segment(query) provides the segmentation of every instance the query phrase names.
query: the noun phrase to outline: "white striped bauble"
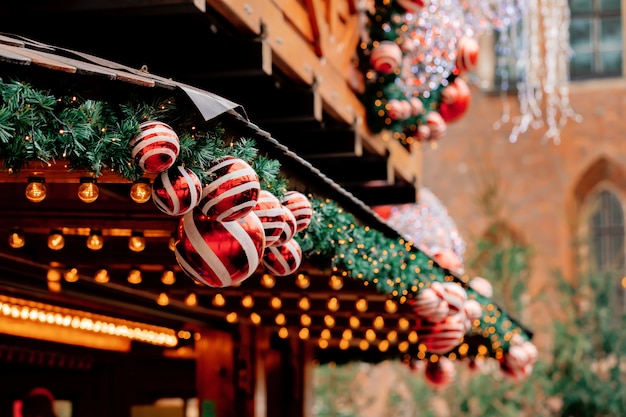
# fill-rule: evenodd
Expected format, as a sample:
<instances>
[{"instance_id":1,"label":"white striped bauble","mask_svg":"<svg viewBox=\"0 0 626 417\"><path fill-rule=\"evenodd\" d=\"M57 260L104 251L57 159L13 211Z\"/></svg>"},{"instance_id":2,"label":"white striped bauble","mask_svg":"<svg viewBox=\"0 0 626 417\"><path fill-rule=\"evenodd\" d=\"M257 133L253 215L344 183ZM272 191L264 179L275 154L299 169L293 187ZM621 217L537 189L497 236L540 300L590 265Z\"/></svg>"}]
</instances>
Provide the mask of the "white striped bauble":
<instances>
[{"instance_id":1,"label":"white striped bauble","mask_svg":"<svg viewBox=\"0 0 626 417\"><path fill-rule=\"evenodd\" d=\"M430 385L436 388L442 388L452 383L456 376L456 369L453 361L445 357L441 357L436 361L428 361L425 370L425 374L424 374L426 382Z\"/></svg>"},{"instance_id":2,"label":"white striped bauble","mask_svg":"<svg viewBox=\"0 0 626 417\"><path fill-rule=\"evenodd\" d=\"M469 299L464 303L463 307L463 311L467 318L472 322L481 318L482 316L482 306L479 302L474 299Z\"/></svg>"},{"instance_id":3,"label":"white striped bauble","mask_svg":"<svg viewBox=\"0 0 626 417\"><path fill-rule=\"evenodd\" d=\"M266 247L265 251L262 257L262 263L270 273L276 276L286 276L294 273L300 266L302 259L302 251L300 246L296 240L292 239L282 245Z\"/></svg>"},{"instance_id":4,"label":"white striped bauble","mask_svg":"<svg viewBox=\"0 0 626 417\"><path fill-rule=\"evenodd\" d=\"M468 283L470 288L472 289L482 296L490 299L493 295L493 287L491 283L486 279L478 276L471 279Z\"/></svg>"},{"instance_id":5,"label":"white striped bauble","mask_svg":"<svg viewBox=\"0 0 626 417\"><path fill-rule=\"evenodd\" d=\"M423 344L429 352L437 354L445 354L453 349L461 343L466 332L464 323L461 315L446 316L442 321L434 323L426 320L417 320L415 330L418 336L418 343Z\"/></svg>"},{"instance_id":6,"label":"white striped bauble","mask_svg":"<svg viewBox=\"0 0 626 417\"><path fill-rule=\"evenodd\" d=\"M449 309L448 304L431 288L427 287L419 290L415 296L410 302L411 307L417 316L432 322L437 322L443 320L448 315Z\"/></svg>"},{"instance_id":7,"label":"white striped bauble","mask_svg":"<svg viewBox=\"0 0 626 417\"><path fill-rule=\"evenodd\" d=\"M258 217L252 212L234 221L224 222L214 221L195 210L182 216L179 223L178 232L178 240L175 246L175 257L184 272L198 282L213 287L225 287L237 285L252 275L261 262L265 245L265 236L262 224Z\"/></svg>"},{"instance_id":8,"label":"white striped bauble","mask_svg":"<svg viewBox=\"0 0 626 417\"><path fill-rule=\"evenodd\" d=\"M500 359L500 368L505 375L516 381L520 381L529 376L532 371L534 364L533 360L530 355L529 351L520 345L514 345L509 348Z\"/></svg>"},{"instance_id":9,"label":"white striped bauble","mask_svg":"<svg viewBox=\"0 0 626 417\"><path fill-rule=\"evenodd\" d=\"M452 282L445 282L441 283L437 282L430 287L437 293L437 295L447 303L450 311L449 314L452 315L462 312L464 304L467 300L467 293L463 287L456 283Z\"/></svg>"},{"instance_id":10,"label":"white striped bauble","mask_svg":"<svg viewBox=\"0 0 626 417\"><path fill-rule=\"evenodd\" d=\"M430 135L429 140L436 140L441 138L445 134L447 129L447 125L445 121L439 113L434 111L431 111L426 114L425 118L426 124L430 129Z\"/></svg>"},{"instance_id":11,"label":"white striped bauble","mask_svg":"<svg viewBox=\"0 0 626 417\"><path fill-rule=\"evenodd\" d=\"M198 207L202 213L212 219L220 221L233 221L251 212L256 205L260 191L260 184L258 175L248 163L241 159L228 156L214 163L206 172L216 178L204 186L201 200Z\"/></svg>"},{"instance_id":12,"label":"white striped bauble","mask_svg":"<svg viewBox=\"0 0 626 417\"><path fill-rule=\"evenodd\" d=\"M295 235L297 231L297 221L292 211L283 205L282 206L282 222L281 232L277 240L272 246L277 246L282 245L286 243L292 239Z\"/></svg>"},{"instance_id":13,"label":"white striped bauble","mask_svg":"<svg viewBox=\"0 0 626 417\"><path fill-rule=\"evenodd\" d=\"M457 69L461 72L468 72L475 68L476 64L477 64L480 47L477 40L468 36L462 36L457 43L457 53L455 62Z\"/></svg>"},{"instance_id":14,"label":"white striped bauble","mask_svg":"<svg viewBox=\"0 0 626 417\"><path fill-rule=\"evenodd\" d=\"M283 216L284 218L285 209L278 198L273 194L266 190L261 190L253 211L259 218L262 223L265 232L266 240L266 246L273 246L278 240L283 230L284 225Z\"/></svg>"},{"instance_id":15,"label":"white striped bauble","mask_svg":"<svg viewBox=\"0 0 626 417\"><path fill-rule=\"evenodd\" d=\"M173 166L178 156L180 148L179 139L175 131L168 125L160 121L153 120L144 122L139 125L140 133L130 140L131 154L141 169L149 173L158 173L167 169Z\"/></svg>"},{"instance_id":16,"label":"white striped bauble","mask_svg":"<svg viewBox=\"0 0 626 417\"><path fill-rule=\"evenodd\" d=\"M200 200L202 189L202 185L198 176L191 170L182 166L176 166L160 173L155 178L152 187L152 199L159 210L166 214L173 216L178 216L188 213L196 207Z\"/></svg>"},{"instance_id":17,"label":"white striped bauble","mask_svg":"<svg viewBox=\"0 0 626 417\"><path fill-rule=\"evenodd\" d=\"M296 220L297 225L296 232L299 232L307 228L311 221L313 214L312 206L311 203L305 195L297 191L287 191L280 200L284 206L292 212Z\"/></svg>"},{"instance_id":18,"label":"white striped bauble","mask_svg":"<svg viewBox=\"0 0 626 417\"><path fill-rule=\"evenodd\" d=\"M370 64L374 70L383 74L389 74L399 67L402 62L403 53L400 47L395 41L382 41L370 51Z\"/></svg>"}]
</instances>

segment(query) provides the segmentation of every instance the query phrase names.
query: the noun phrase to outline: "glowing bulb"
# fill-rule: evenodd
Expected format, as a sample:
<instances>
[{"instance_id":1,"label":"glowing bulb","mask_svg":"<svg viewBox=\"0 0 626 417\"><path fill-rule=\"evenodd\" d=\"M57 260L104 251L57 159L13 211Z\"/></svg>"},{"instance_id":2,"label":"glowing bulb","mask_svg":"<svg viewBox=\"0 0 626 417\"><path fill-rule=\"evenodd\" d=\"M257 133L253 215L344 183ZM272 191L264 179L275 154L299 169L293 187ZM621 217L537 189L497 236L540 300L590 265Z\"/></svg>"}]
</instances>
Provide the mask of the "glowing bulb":
<instances>
[{"instance_id":1,"label":"glowing bulb","mask_svg":"<svg viewBox=\"0 0 626 417\"><path fill-rule=\"evenodd\" d=\"M387 299L384 305L385 311L391 314L395 313L398 309L398 305L395 301L391 299Z\"/></svg>"},{"instance_id":2,"label":"glowing bulb","mask_svg":"<svg viewBox=\"0 0 626 417\"><path fill-rule=\"evenodd\" d=\"M300 339L305 340L309 338L310 334L309 329L307 328L303 328L299 331L298 335Z\"/></svg>"},{"instance_id":3,"label":"glowing bulb","mask_svg":"<svg viewBox=\"0 0 626 417\"><path fill-rule=\"evenodd\" d=\"M162 275L161 278L161 282L166 285L173 285L176 281L176 277L173 271L171 270L165 270Z\"/></svg>"},{"instance_id":4,"label":"glowing bulb","mask_svg":"<svg viewBox=\"0 0 626 417\"><path fill-rule=\"evenodd\" d=\"M258 313L254 312L253 311L250 315L250 320L253 324L258 325L261 323L261 317Z\"/></svg>"},{"instance_id":5,"label":"glowing bulb","mask_svg":"<svg viewBox=\"0 0 626 417\"><path fill-rule=\"evenodd\" d=\"M340 277L336 275L332 275L329 280L329 287L334 290L340 290L343 286L343 279Z\"/></svg>"},{"instance_id":6,"label":"glowing bulb","mask_svg":"<svg viewBox=\"0 0 626 417\"><path fill-rule=\"evenodd\" d=\"M275 317L275 323L278 325L284 325L286 322L286 318L284 314L280 313Z\"/></svg>"},{"instance_id":7,"label":"glowing bulb","mask_svg":"<svg viewBox=\"0 0 626 417\"><path fill-rule=\"evenodd\" d=\"M145 248L145 244L146 244L144 236L142 232L134 231L133 231L129 239L128 244L129 249L135 252L140 252L144 250Z\"/></svg>"},{"instance_id":8,"label":"glowing bulb","mask_svg":"<svg viewBox=\"0 0 626 417\"><path fill-rule=\"evenodd\" d=\"M312 321L311 317L309 315L305 314L303 314L302 316L301 314L300 321L301 325L307 327L311 325Z\"/></svg>"},{"instance_id":9,"label":"glowing bulb","mask_svg":"<svg viewBox=\"0 0 626 417\"><path fill-rule=\"evenodd\" d=\"M147 178L141 178L131 185L130 196L133 201L140 204L145 203L150 200L151 196L151 191L150 180Z\"/></svg>"},{"instance_id":10,"label":"glowing bulb","mask_svg":"<svg viewBox=\"0 0 626 417\"><path fill-rule=\"evenodd\" d=\"M360 327L360 320L359 318L355 316L351 316L349 319L349 324L351 328L356 329L356 328Z\"/></svg>"},{"instance_id":11,"label":"glowing bulb","mask_svg":"<svg viewBox=\"0 0 626 417\"><path fill-rule=\"evenodd\" d=\"M156 301L158 302L156 303L162 306L165 306L169 304L169 297L166 292L161 292L158 296Z\"/></svg>"},{"instance_id":12,"label":"glowing bulb","mask_svg":"<svg viewBox=\"0 0 626 417\"><path fill-rule=\"evenodd\" d=\"M367 329L366 333L365 334L365 338L370 342L376 339L376 335L375 331L371 329Z\"/></svg>"},{"instance_id":13,"label":"glowing bulb","mask_svg":"<svg viewBox=\"0 0 626 417\"><path fill-rule=\"evenodd\" d=\"M80 200L86 203L91 203L97 200L99 196L99 188L96 183L94 178L89 177L85 177L80 179L80 185L78 189L78 196Z\"/></svg>"},{"instance_id":14,"label":"glowing bulb","mask_svg":"<svg viewBox=\"0 0 626 417\"><path fill-rule=\"evenodd\" d=\"M184 300L184 303L188 306L193 307L198 305L198 301L197 294L193 292L189 292L186 296Z\"/></svg>"},{"instance_id":15,"label":"glowing bulb","mask_svg":"<svg viewBox=\"0 0 626 417\"><path fill-rule=\"evenodd\" d=\"M298 307L302 310L306 311L310 309L311 307L311 303L310 299L306 296L302 296L299 300L298 303Z\"/></svg>"},{"instance_id":16,"label":"glowing bulb","mask_svg":"<svg viewBox=\"0 0 626 417\"><path fill-rule=\"evenodd\" d=\"M368 349L369 348L369 344L368 341L365 340L361 340L359 343L359 348L364 351Z\"/></svg>"},{"instance_id":17,"label":"glowing bulb","mask_svg":"<svg viewBox=\"0 0 626 417\"><path fill-rule=\"evenodd\" d=\"M272 308L275 309L280 309L282 306L282 300L277 296L272 296L269 303Z\"/></svg>"},{"instance_id":18,"label":"glowing bulb","mask_svg":"<svg viewBox=\"0 0 626 417\"><path fill-rule=\"evenodd\" d=\"M289 333L287 328L283 327L281 327L278 332L278 334L280 338L285 339L288 337Z\"/></svg>"},{"instance_id":19,"label":"glowing bulb","mask_svg":"<svg viewBox=\"0 0 626 417\"><path fill-rule=\"evenodd\" d=\"M107 270L103 268L100 268L96 273L94 277L94 280L99 283L105 283L109 282L110 278L109 274Z\"/></svg>"},{"instance_id":20,"label":"glowing bulb","mask_svg":"<svg viewBox=\"0 0 626 417\"><path fill-rule=\"evenodd\" d=\"M326 326L326 327L331 328L335 326L335 319L333 316L329 315L325 315L324 318L324 322Z\"/></svg>"},{"instance_id":21,"label":"glowing bulb","mask_svg":"<svg viewBox=\"0 0 626 417\"><path fill-rule=\"evenodd\" d=\"M169 250L174 251L175 251L176 239L176 233L172 233L169 240L168 245Z\"/></svg>"},{"instance_id":22,"label":"glowing bulb","mask_svg":"<svg viewBox=\"0 0 626 417\"><path fill-rule=\"evenodd\" d=\"M68 282L74 282L78 281L79 277L77 268L72 268L68 269L64 274L64 279Z\"/></svg>"},{"instance_id":23,"label":"glowing bulb","mask_svg":"<svg viewBox=\"0 0 626 417\"><path fill-rule=\"evenodd\" d=\"M374 318L373 325L376 330L377 329L382 329L384 326L384 320L382 316L378 316Z\"/></svg>"},{"instance_id":24,"label":"glowing bulb","mask_svg":"<svg viewBox=\"0 0 626 417\"><path fill-rule=\"evenodd\" d=\"M25 190L25 195L28 200L34 203L37 203L42 201L46 198L47 194L47 190L45 184L45 179L40 177L28 177L28 183Z\"/></svg>"},{"instance_id":25,"label":"glowing bulb","mask_svg":"<svg viewBox=\"0 0 626 417\"><path fill-rule=\"evenodd\" d=\"M352 331L349 329L345 329L342 334L342 339L349 340L352 338Z\"/></svg>"},{"instance_id":26,"label":"glowing bulb","mask_svg":"<svg viewBox=\"0 0 626 417\"><path fill-rule=\"evenodd\" d=\"M15 249L21 248L25 246L26 241L25 240L25 236L23 230L18 228L15 228L10 232L8 240L9 246Z\"/></svg>"},{"instance_id":27,"label":"glowing bulb","mask_svg":"<svg viewBox=\"0 0 626 417\"><path fill-rule=\"evenodd\" d=\"M301 273L297 275L296 280L296 284L299 288L304 289L308 288L310 285L310 278L306 275L305 275Z\"/></svg>"},{"instance_id":28,"label":"glowing bulb","mask_svg":"<svg viewBox=\"0 0 626 417\"><path fill-rule=\"evenodd\" d=\"M398 328L401 330L406 330L409 328L410 324L409 320L403 317L398 320Z\"/></svg>"},{"instance_id":29,"label":"glowing bulb","mask_svg":"<svg viewBox=\"0 0 626 417\"><path fill-rule=\"evenodd\" d=\"M254 306L254 299L251 294L246 294L242 297L241 301L241 305L246 308L250 308Z\"/></svg>"},{"instance_id":30,"label":"glowing bulb","mask_svg":"<svg viewBox=\"0 0 626 417\"><path fill-rule=\"evenodd\" d=\"M103 248L104 241L101 230L91 230L89 236L87 237L86 244L87 247L92 250L99 250Z\"/></svg>"},{"instance_id":31,"label":"glowing bulb","mask_svg":"<svg viewBox=\"0 0 626 417\"><path fill-rule=\"evenodd\" d=\"M129 272L127 277L127 281L132 284L138 284L142 282L142 276L141 271L137 268L132 268Z\"/></svg>"},{"instance_id":32,"label":"glowing bulb","mask_svg":"<svg viewBox=\"0 0 626 417\"><path fill-rule=\"evenodd\" d=\"M355 304L355 308L360 312L366 312L368 308L368 303L366 299L362 297L358 298Z\"/></svg>"},{"instance_id":33,"label":"glowing bulb","mask_svg":"<svg viewBox=\"0 0 626 417\"><path fill-rule=\"evenodd\" d=\"M266 288L273 288L276 282L275 277L267 273L262 275L261 280L261 284Z\"/></svg>"},{"instance_id":34,"label":"glowing bulb","mask_svg":"<svg viewBox=\"0 0 626 417\"><path fill-rule=\"evenodd\" d=\"M48 238L48 247L53 250L59 250L63 248L65 243L65 240L63 235L61 231L57 229L53 229L50 234Z\"/></svg>"},{"instance_id":35,"label":"glowing bulb","mask_svg":"<svg viewBox=\"0 0 626 417\"><path fill-rule=\"evenodd\" d=\"M337 297L332 297L328 300L327 305L328 311L335 312L339 309L339 301Z\"/></svg>"},{"instance_id":36,"label":"glowing bulb","mask_svg":"<svg viewBox=\"0 0 626 417\"><path fill-rule=\"evenodd\" d=\"M226 301L224 297L221 293L216 293L212 301L213 305L219 307L221 307L225 305Z\"/></svg>"}]
</instances>

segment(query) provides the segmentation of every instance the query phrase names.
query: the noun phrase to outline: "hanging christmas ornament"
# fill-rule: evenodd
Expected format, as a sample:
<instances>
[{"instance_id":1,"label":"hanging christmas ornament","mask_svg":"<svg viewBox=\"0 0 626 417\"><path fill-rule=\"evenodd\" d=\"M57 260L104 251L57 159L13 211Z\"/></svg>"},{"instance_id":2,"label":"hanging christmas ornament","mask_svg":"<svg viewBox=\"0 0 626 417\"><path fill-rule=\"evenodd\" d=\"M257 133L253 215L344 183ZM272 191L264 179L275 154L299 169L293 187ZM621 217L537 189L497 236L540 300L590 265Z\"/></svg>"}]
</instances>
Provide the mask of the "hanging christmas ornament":
<instances>
[{"instance_id":1,"label":"hanging christmas ornament","mask_svg":"<svg viewBox=\"0 0 626 417\"><path fill-rule=\"evenodd\" d=\"M278 246L284 244L294 236L296 232L296 220L292 212L282 204L279 199L270 192L266 190L261 190L255 208L252 210L257 214L263 225L266 237L266 247L273 246Z\"/></svg>"},{"instance_id":2,"label":"hanging christmas ornament","mask_svg":"<svg viewBox=\"0 0 626 417\"><path fill-rule=\"evenodd\" d=\"M388 117L393 120L405 120L411 117L413 109L409 101L404 99L400 100L396 99L390 99L385 106L386 112Z\"/></svg>"},{"instance_id":3,"label":"hanging christmas ornament","mask_svg":"<svg viewBox=\"0 0 626 417\"><path fill-rule=\"evenodd\" d=\"M312 218L313 212L311 203L305 195L297 191L287 191L281 199L282 204L292 212L295 217L297 224L297 232L304 230L310 223Z\"/></svg>"},{"instance_id":4,"label":"hanging christmas ornament","mask_svg":"<svg viewBox=\"0 0 626 417\"><path fill-rule=\"evenodd\" d=\"M491 298L493 295L493 288L490 282L486 279L482 277L474 277L467 283L471 288L479 294L487 298Z\"/></svg>"},{"instance_id":5,"label":"hanging christmas ornament","mask_svg":"<svg viewBox=\"0 0 626 417\"><path fill-rule=\"evenodd\" d=\"M425 5L430 0L396 0L396 1L400 6L404 8L407 13L416 13L420 11Z\"/></svg>"},{"instance_id":6,"label":"hanging christmas ornament","mask_svg":"<svg viewBox=\"0 0 626 417\"><path fill-rule=\"evenodd\" d=\"M532 371L533 367L533 361L529 351L520 345L515 345L510 347L508 351L506 351L500 360L500 368L503 373L514 381L521 381L528 377Z\"/></svg>"},{"instance_id":7,"label":"hanging christmas ornament","mask_svg":"<svg viewBox=\"0 0 626 417\"><path fill-rule=\"evenodd\" d=\"M421 115L424 111L424 107L423 103L419 98L415 97L411 97L410 99L409 97L409 102L411 109L411 115L413 116L417 116Z\"/></svg>"},{"instance_id":8,"label":"hanging christmas ornament","mask_svg":"<svg viewBox=\"0 0 626 417\"><path fill-rule=\"evenodd\" d=\"M453 361L445 357L439 357L437 361L428 361L425 370L425 379L428 384L436 388L442 388L447 386L453 382L456 376L456 369Z\"/></svg>"},{"instance_id":9,"label":"hanging christmas ornament","mask_svg":"<svg viewBox=\"0 0 626 417\"><path fill-rule=\"evenodd\" d=\"M402 51L397 43L393 41L382 41L373 47L370 53L370 64L372 69L382 74L389 74L398 68L399 68L402 61Z\"/></svg>"},{"instance_id":10,"label":"hanging christmas ornament","mask_svg":"<svg viewBox=\"0 0 626 417\"><path fill-rule=\"evenodd\" d=\"M449 305L431 288L424 288L419 290L415 296L410 302L411 307L417 316L431 322L438 322L443 320L449 314Z\"/></svg>"},{"instance_id":11,"label":"hanging christmas ornament","mask_svg":"<svg viewBox=\"0 0 626 417\"><path fill-rule=\"evenodd\" d=\"M201 200L198 206L201 212L211 219L222 221L233 221L251 212L256 205L260 191L260 184L258 175L248 163L238 158L227 156L214 163L207 171L208 175L213 175L217 178L204 186Z\"/></svg>"},{"instance_id":12,"label":"hanging christmas ornament","mask_svg":"<svg viewBox=\"0 0 626 417\"><path fill-rule=\"evenodd\" d=\"M279 246L284 244L291 240L297 232L297 222L296 218L291 210L289 210L286 206L282 205L282 209L281 222L282 220L281 232L278 238L272 246Z\"/></svg>"},{"instance_id":13,"label":"hanging christmas ornament","mask_svg":"<svg viewBox=\"0 0 626 417\"><path fill-rule=\"evenodd\" d=\"M423 344L429 352L437 354L445 354L453 349L461 343L465 334L465 325L462 318L458 315L446 316L442 321L434 323L423 319L417 320L415 330L418 336L419 343Z\"/></svg>"},{"instance_id":14,"label":"hanging christmas ornament","mask_svg":"<svg viewBox=\"0 0 626 417\"><path fill-rule=\"evenodd\" d=\"M430 135L428 139L434 141L439 139L445 135L447 129L447 125L445 121L439 112L431 111L426 114L425 118L426 124L430 130Z\"/></svg>"},{"instance_id":15,"label":"hanging christmas ornament","mask_svg":"<svg viewBox=\"0 0 626 417\"><path fill-rule=\"evenodd\" d=\"M300 266L302 259L302 251L300 246L296 240L292 239L282 245L267 247L262 257L262 263L270 273L276 276L286 276L294 273Z\"/></svg>"},{"instance_id":16,"label":"hanging christmas ornament","mask_svg":"<svg viewBox=\"0 0 626 417\"><path fill-rule=\"evenodd\" d=\"M469 321L472 322L481 318L482 316L482 306L479 302L474 299L469 299L464 303L463 308L463 312Z\"/></svg>"},{"instance_id":17,"label":"hanging christmas ornament","mask_svg":"<svg viewBox=\"0 0 626 417\"><path fill-rule=\"evenodd\" d=\"M178 240L175 245L175 257L184 272L198 282L213 287L224 287L236 285L248 278L256 269L260 263L265 246L265 236L262 223L253 211L235 221L223 222L213 220L195 210L182 216L180 220L177 235Z\"/></svg>"},{"instance_id":18,"label":"hanging christmas ornament","mask_svg":"<svg viewBox=\"0 0 626 417\"><path fill-rule=\"evenodd\" d=\"M463 306L467 299L467 293L464 288L456 283L450 282L438 283L440 282L435 282L430 286L438 296L448 304L449 311L449 315L454 315L463 311Z\"/></svg>"},{"instance_id":19,"label":"hanging christmas ornament","mask_svg":"<svg viewBox=\"0 0 626 417\"><path fill-rule=\"evenodd\" d=\"M440 266L451 271L460 272L462 271L463 267L461 260L457 254L451 249L447 248L443 248L441 249L437 249L431 256L438 264Z\"/></svg>"},{"instance_id":20,"label":"hanging christmas ornament","mask_svg":"<svg viewBox=\"0 0 626 417\"><path fill-rule=\"evenodd\" d=\"M439 113L441 117L447 124L457 120L466 113L469 107L471 99L471 92L466 82L461 77L456 77L452 83L442 89L441 96L441 101L439 105Z\"/></svg>"},{"instance_id":21,"label":"hanging christmas ornament","mask_svg":"<svg viewBox=\"0 0 626 417\"><path fill-rule=\"evenodd\" d=\"M195 208L200 200L202 189L202 185L200 180L196 174L190 169L180 166L176 166L168 169L155 177L152 187L152 199L159 210L166 214L173 216L178 216L189 212Z\"/></svg>"},{"instance_id":22,"label":"hanging christmas ornament","mask_svg":"<svg viewBox=\"0 0 626 417\"><path fill-rule=\"evenodd\" d=\"M518 22L523 14L522 6L526 3L522 0L480 0L480 3L482 14L486 20L490 23L491 27L496 30L503 30Z\"/></svg>"},{"instance_id":23,"label":"hanging christmas ornament","mask_svg":"<svg viewBox=\"0 0 626 417\"><path fill-rule=\"evenodd\" d=\"M139 124L140 133L130 140L131 154L141 169L149 173L158 173L167 169L173 166L178 156L180 147L178 136L170 126L162 122L153 120Z\"/></svg>"},{"instance_id":24,"label":"hanging christmas ornament","mask_svg":"<svg viewBox=\"0 0 626 417\"><path fill-rule=\"evenodd\" d=\"M477 64L480 47L478 42L475 38L465 35L460 38L457 43L457 50L455 64L459 72L463 73L468 72L473 70Z\"/></svg>"}]
</instances>

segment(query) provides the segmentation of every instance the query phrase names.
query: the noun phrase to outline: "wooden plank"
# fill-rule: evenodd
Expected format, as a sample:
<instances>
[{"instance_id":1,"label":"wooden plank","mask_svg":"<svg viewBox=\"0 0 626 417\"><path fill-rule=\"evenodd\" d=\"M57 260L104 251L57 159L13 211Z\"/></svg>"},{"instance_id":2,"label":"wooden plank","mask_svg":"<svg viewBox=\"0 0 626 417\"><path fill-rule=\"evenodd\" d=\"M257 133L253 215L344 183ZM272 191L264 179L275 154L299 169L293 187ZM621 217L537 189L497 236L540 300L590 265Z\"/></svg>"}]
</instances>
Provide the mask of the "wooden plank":
<instances>
[{"instance_id":1,"label":"wooden plank","mask_svg":"<svg viewBox=\"0 0 626 417\"><path fill-rule=\"evenodd\" d=\"M5 36L0 34L0 43L2 43L18 47L24 47L24 42L18 40L11 37Z\"/></svg>"},{"instance_id":2,"label":"wooden plank","mask_svg":"<svg viewBox=\"0 0 626 417\"><path fill-rule=\"evenodd\" d=\"M76 73L78 69L74 66L42 54L38 52L27 49L4 44L5 45L0 45L1 50L23 56L31 60L32 64L59 71L67 73Z\"/></svg>"},{"instance_id":3,"label":"wooden plank","mask_svg":"<svg viewBox=\"0 0 626 417\"><path fill-rule=\"evenodd\" d=\"M314 39L312 44L317 56L321 57L324 56L324 52L323 45L326 44L328 36L328 31L325 22L324 6L321 0L305 0L306 9L309 17L309 21L312 29Z\"/></svg>"},{"instance_id":4,"label":"wooden plank","mask_svg":"<svg viewBox=\"0 0 626 417\"><path fill-rule=\"evenodd\" d=\"M275 5L283 11L286 19L293 24L294 28L311 44L314 42L315 38L307 10L298 0L272 0Z\"/></svg>"},{"instance_id":5,"label":"wooden plank","mask_svg":"<svg viewBox=\"0 0 626 417\"><path fill-rule=\"evenodd\" d=\"M2 48L2 45L0 45L0 61L8 62L13 64L30 65L33 61L27 57L15 53L11 51L7 51Z\"/></svg>"}]
</instances>

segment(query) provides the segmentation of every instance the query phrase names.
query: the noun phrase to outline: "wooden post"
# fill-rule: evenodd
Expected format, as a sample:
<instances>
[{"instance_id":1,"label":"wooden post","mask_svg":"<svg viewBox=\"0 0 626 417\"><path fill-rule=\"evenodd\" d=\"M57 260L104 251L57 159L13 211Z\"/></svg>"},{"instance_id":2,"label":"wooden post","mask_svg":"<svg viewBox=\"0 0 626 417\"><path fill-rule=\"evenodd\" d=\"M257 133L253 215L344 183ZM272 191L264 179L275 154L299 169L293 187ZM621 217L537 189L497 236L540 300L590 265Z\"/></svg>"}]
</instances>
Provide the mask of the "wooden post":
<instances>
[{"instance_id":1,"label":"wooden post","mask_svg":"<svg viewBox=\"0 0 626 417\"><path fill-rule=\"evenodd\" d=\"M195 347L196 351L196 374L197 388L200 412L199 417L235 417L235 379L233 374L234 360L234 344L232 335L224 331L213 329L199 329L200 339L196 341Z\"/></svg>"}]
</instances>

